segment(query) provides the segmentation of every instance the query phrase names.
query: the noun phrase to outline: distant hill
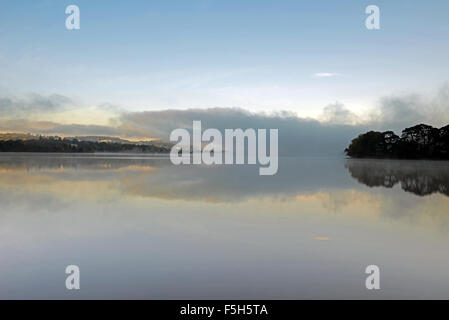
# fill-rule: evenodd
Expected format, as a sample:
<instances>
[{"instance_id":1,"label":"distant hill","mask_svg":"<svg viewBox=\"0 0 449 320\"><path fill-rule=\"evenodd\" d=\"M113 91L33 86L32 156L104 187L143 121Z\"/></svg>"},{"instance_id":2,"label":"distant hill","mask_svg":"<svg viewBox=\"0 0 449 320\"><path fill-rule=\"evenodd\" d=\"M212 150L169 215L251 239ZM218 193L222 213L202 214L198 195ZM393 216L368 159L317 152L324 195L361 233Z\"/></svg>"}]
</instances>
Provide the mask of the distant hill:
<instances>
[{"instance_id":1,"label":"distant hill","mask_svg":"<svg viewBox=\"0 0 449 320\"><path fill-rule=\"evenodd\" d=\"M76 136L74 137L68 137L71 139L76 139L80 141L103 142L112 143L133 143L131 141L116 137L102 136Z\"/></svg>"},{"instance_id":2,"label":"distant hill","mask_svg":"<svg viewBox=\"0 0 449 320\"><path fill-rule=\"evenodd\" d=\"M163 144L163 142L159 140L151 140L132 141L124 139L118 137L104 136L76 136L72 137L64 137L71 140L75 139L80 141L101 142L113 143L134 144L146 144L150 145L157 144ZM0 141L5 140L26 140L37 139L41 136L28 133L0 133ZM53 137L51 136L43 136L46 137Z\"/></svg>"},{"instance_id":3,"label":"distant hill","mask_svg":"<svg viewBox=\"0 0 449 320\"><path fill-rule=\"evenodd\" d=\"M63 138L56 136L40 136L29 134L11 133L0 134L0 152L65 152L71 152L75 153L84 152L134 152L157 153L168 153L171 149L171 144L160 141L146 141L132 142L124 139L113 137L88 136L84 137L69 137Z\"/></svg>"},{"instance_id":4,"label":"distant hill","mask_svg":"<svg viewBox=\"0 0 449 320\"><path fill-rule=\"evenodd\" d=\"M348 156L356 158L390 158L413 159L449 159L449 125L443 127L438 129L425 124L418 125L404 129L400 137L392 131L379 132L371 131L360 135L354 139L345 151Z\"/></svg>"},{"instance_id":5,"label":"distant hill","mask_svg":"<svg viewBox=\"0 0 449 320\"><path fill-rule=\"evenodd\" d=\"M118 137L102 136L76 136L74 137L70 137L67 139L75 139L81 141L99 142L114 143L124 144L145 145L149 145L167 147L171 148L172 144L161 140L146 140L134 141L123 139Z\"/></svg>"},{"instance_id":6,"label":"distant hill","mask_svg":"<svg viewBox=\"0 0 449 320\"><path fill-rule=\"evenodd\" d=\"M27 133L0 133L0 141L9 140L27 140L34 139L38 138L38 136Z\"/></svg>"},{"instance_id":7,"label":"distant hill","mask_svg":"<svg viewBox=\"0 0 449 320\"><path fill-rule=\"evenodd\" d=\"M130 144L128 143L135 144L152 144L155 142L151 141L132 141L124 139L118 137L102 136L77 136L73 137L66 137L69 139L76 139L80 141L102 142L113 143L117 143Z\"/></svg>"}]
</instances>

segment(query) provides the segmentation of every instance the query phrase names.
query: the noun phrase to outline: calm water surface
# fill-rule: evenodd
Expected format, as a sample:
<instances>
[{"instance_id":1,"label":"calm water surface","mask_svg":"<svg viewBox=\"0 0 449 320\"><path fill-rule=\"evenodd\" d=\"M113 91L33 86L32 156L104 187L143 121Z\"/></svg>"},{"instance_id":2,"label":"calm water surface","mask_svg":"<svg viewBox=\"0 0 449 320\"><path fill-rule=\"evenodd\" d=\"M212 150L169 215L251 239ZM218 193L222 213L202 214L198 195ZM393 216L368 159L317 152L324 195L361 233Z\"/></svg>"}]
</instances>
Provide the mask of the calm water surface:
<instances>
[{"instance_id":1,"label":"calm water surface","mask_svg":"<svg viewBox=\"0 0 449 320\"><path fill-rule=\"evenodd\" d=\"M349 160L341 158L281 158L277 176L258 176L258 166L173 166L165 156L113 155L0 154L0 298L77 299L81 298L180 299L264 299L354 298L366 299L393 298L449 298L449 162L366 160ZM81 291L65 289L65 267L71 263L81 268ZM365 266L377 264L381 271L380 291L365 290Z\"/></svg>"}]
</instances>

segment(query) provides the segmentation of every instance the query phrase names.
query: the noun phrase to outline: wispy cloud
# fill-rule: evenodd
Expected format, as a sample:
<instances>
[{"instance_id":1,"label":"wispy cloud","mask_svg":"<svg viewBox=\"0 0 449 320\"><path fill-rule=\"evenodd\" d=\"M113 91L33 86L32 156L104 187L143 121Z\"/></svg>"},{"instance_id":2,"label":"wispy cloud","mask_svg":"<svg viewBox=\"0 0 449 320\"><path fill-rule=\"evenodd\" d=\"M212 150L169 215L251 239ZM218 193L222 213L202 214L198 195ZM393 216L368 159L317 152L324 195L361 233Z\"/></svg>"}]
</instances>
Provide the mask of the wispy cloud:
<instances>
[{"instance_id":1,"label":"wispy cloud","mask_svg":"<svg viewBox=\"0 0 449 320\"><path fill-rule=\"evenodd\" d=\"M25 119L0 119L0 132L19 132L37 134L54 134L66 136L69 135L98 135L115 136L122 135L123 132L118 128L110 126L92 125L70 124L62 124L49 121L36 121Z\"/></svg>"},{"instance_id":2,"label":"wispy cloud","mask_svg":"<svg viewBox=\"0 0 449 320\"><path fill-rule=\"evenodd\" d=\"M322 114L319 118L322 122L327 123L338 124L353 125L361 122L359 117L351 111L345 107L342 103L337 102L327 105L323 110Z\"/></svg>"},{"instance_id":3,"label":"wispy cloud","mask_svg":"<svg viewBox=\"0 0 449 320\"><path fill-rule=\"evenodd\" d=\"M333 77L342 75L340 73L326 72L317 72L319 73L315 73L311 76L316 77L320 77L318 78L327 77Z\"/></svg>"},{"instance_id":4,"label":"wispy cloud","mask_svg":"<svg viewBox=\"0 0 449 320\"><path fill-rule=\"evenodd\" d=\"M394 95L381 97L377 106L369 114L369 122L372 127L382 129L386 129L401 130L406 127L420 123L424 123L439 127L449 124L449 83L430 94L423 94L414 92L406 95Z\"/></svg>"},{"instance_id":5,"label":"wispy cloud","mask_svg":"<svg viewBox=\"0 0 449 320\"><path fill-rule=\"evenodd\" d=\"M38 113L52 113L67 109L74 106L75 102L66 96L55 94L46 96L38 94L30 94L22 96L8 96L0 95L0 116L10 118L28 116Z\"/></svg>"}]
</instances>

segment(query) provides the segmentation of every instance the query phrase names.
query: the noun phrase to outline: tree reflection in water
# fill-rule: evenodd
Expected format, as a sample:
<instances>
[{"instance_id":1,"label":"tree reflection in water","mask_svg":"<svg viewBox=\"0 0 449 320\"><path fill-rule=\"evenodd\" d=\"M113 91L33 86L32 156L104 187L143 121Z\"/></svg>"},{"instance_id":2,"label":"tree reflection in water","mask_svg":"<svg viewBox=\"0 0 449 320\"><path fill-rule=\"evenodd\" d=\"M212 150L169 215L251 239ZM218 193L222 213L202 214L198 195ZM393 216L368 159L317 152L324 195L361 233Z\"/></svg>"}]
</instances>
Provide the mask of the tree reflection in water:
<instances>
[{"instance_id":1,"label":"tree reflection in water","mask_svg":"<svg viewBox=\"0 0 449 320\"><path fill-rule=\"evenodd\" d=\"M399 183L404 191L412 193L419 196L426 196L435 193L440 193L449 196L449 162L445 161L419 161L397 160L369 160L351 159L346 161L345 166L348 170L353 178L359 182L371 187L384 186L382 187L391 188Z\"/></svg>"}]
</instances>

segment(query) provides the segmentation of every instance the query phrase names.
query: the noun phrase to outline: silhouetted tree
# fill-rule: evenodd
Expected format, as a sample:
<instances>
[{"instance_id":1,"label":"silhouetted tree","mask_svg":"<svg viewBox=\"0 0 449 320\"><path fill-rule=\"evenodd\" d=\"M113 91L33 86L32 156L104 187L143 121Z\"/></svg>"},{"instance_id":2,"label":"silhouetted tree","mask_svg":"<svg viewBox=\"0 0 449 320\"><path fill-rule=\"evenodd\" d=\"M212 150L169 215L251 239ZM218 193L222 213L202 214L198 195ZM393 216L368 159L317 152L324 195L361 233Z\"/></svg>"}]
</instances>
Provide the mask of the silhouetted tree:
<instances>
[{"instance_id":1,"label":"silhouetted tree","mask_svg":"<svg viewBox=\"0 0 449 320\"><path fill-rule=\"evenodd\" d=\"M351 143L345 151L348 156L359 158L410 158L414 159L418 158L437 159L449 159L449 125L438 129L428 125L420 124L403 130L400 138L391 131L381 132L371 131L360 135L355 139Z\"/></svg>"},{"instance_id":2,"label":"silhouetted tree","mask_svg":"<svg viewBox=\"0 0 449 320\"><path fill-rule=\"evenodd\" d=\"M391 131L381 132L371 131L364 134L359 135L356 139L352 140L350 145L345 151L349 156L354 157L371 157L375 158L382 157L391 157L395 155L396 150L396 146L400 138Z\"/></svg>"}]
</instances>

